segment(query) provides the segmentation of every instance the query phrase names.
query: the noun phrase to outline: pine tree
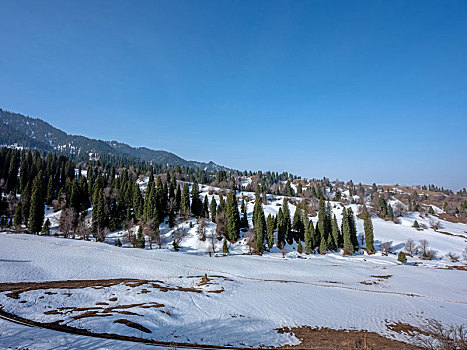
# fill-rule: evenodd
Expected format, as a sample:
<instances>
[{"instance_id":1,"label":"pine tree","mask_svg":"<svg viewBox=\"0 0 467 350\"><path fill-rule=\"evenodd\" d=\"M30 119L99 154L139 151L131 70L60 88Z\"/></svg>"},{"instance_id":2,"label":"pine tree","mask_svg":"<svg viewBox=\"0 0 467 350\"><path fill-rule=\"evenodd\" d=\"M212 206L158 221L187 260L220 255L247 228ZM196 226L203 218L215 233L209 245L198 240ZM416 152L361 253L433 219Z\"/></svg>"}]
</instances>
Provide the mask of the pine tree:
<instances>
[{"instance_id":1,"label":"pine tree","mask_svg":"<svg viewBox=\"0 0 467 350\"><path fill-rule=\"evenodd\" d=\"M271 249L274 244L274 231L275 221L274 217L270 214L269 214L266 221L267 242L268 248Z\"/></svg>"},{"instance_id":2,"label":"pine tree","mask_svg":"<svg viewBox=\"0 0 467 350\"><path fill-rule=\"evenodd\" d=\"M180 210L181 214L186 217L189 216L190 212L190 200L189 187L188 183L185 183L183 187L183 190L181 195Z\"/></svg>"},{"instance_id":3,"label":"pine tree","mask_svg":"<svg viewBox=\"0 0 467 350\"><path fill-rule=\"evenodd\" d=\"M53 180L53 176L51 175L50 175L48 180L47 193L47 205L51 205L54 198Z\"/></svg>"},{"instance_id":4,"label":"pine tree","mask_svg":"<svg viewBox=\"0 0 467 350\"><path fill-rule=\"evenodd\" d=\"M369 211L366 211L364 215L364 224L365 240L367 249L371 252L375 251L374 250L374 238L373 227L371 217Z\"/></svg>"},{"instance_id":5,"label":"pine tree","mask_svg":"<svg viewBox=\"0 0 467 350\"><path fill-rule=\"evenodd\" d=\"M328 250L326 241L323 235L322 234L321 239L319 250L320 254L325 254L327 251Z\"/></svg>"},{"instance_id":6,"label":"pine tree","mask_svg":"<svg viewBox=\"0 0 467 350\"><path fill-rule=\"evenodd\" d=\"M209 218L209 210L208 197L209 196L205 195L204 202L203 206L202 215L204 218Z\"/></svg>"},{"instance_id":7,"label":"pine tree","mask_svg":"<svg viewBox=\"0 0 467 350\"><path fill-rule=\"evenodd\" d=\"M305 248L305 252L306 254L310 254L313 248L313 236L314 230L313 221L312 223L311 219L306 228L304 236Z\"/></svg>"},{"instance_id":8,"label":"pine tree","mask_svg":"<svg viewBox=\"0 0 467 350\"><path fill-rule=\"evenodd\" d=\"M417 220L415 220L413 224L414 229L415 228L419 228L419 224Z\"/></svg>"},{"instance_id":9,"label":"pine tree","mask_svg":"<svg viewBox=\"0 0 467 350\"><path fill-rule=\"evenodd\" d=\"M238 238L240 229L240 217L239 215L235 192L229 192L226 203L227 230L227 234L230 240L235 242Z\"/></svg>"},{"instance_id":10,"label":"pine tree","mask_svg":"<svg viewBox=\"0 0 467 350\"><path fill-rule=\"evenodd\" d=\"M258 213L257 216L255 229L256 239L256 249L258 253L262 253L264 249L264 228L265 230L264 223L265 221L263 209L261 208Z\"/></svg>"},{"instance_id":11,"label":"pine tree","mask_svg":"<svg viewBox=\"0 0 467 350\"><path fill-rule=\"evenodd\" d=\"M338 225L337 220L335 214L332 221L331 230L331 232L333 240L334 245L336 248L336 249L341 246L340 238L340 234Z\"/></svg>"},{"instance_id":12,"label":"pine tree","mask_svg":"<svg viewBox=\"0 0 467 350\"><path fill-rule=\"evenodd\" d=\"M284 222L284 232L286 241L290 244L292 244L292 237L293 239L291 232L291 224L290 213L288 205L288 201L287 198L284 198L282 207Z\"/></svg>"},{"instance_id":13,"label":"pine tree","mask_svg":"<svg viewBox=\"0 0 467 350\"><path fill-rule=\"evenodd\" d=\"M358 247L357 231L355 219L353 212L351 208L348 208L347 213L349 224L350 229L350 233L351 241L354 247Z\"/></svg>"},{"instance_id":14,"label":"pine tree","mask_svg":"<svg viewBox=\"0 0 467 350\"><path fill-rule=\"evenodd\" d=\"M224 236L223 247L223 255L227 255L229 252L226 238Z\"/></svg>"},{"instance_id":15,"label":"pine tree","mask_svg":"<svg viewBox=\"0 0 467 350\"><path fill-rule=\"evenodd\" d=\"M33 183L31 199L31 203L29 219L29 231L32 233L40 233L44 219L44 195L43 177L42 169L34 179Z\"/></svg>"},{"instance_id":16,"label":"pine tree","mask_svg":"<svg viewBox=\"0 0 467 350\"><path fill-rule=\"evenodd\" d=\"M25 187L22 193L21 194L22 214L23 218L22 222L27 226L28 224L30 212L31 196L31 182L27 182Z\"/></svg>"},{"instance_id":17,"label":"pine tree","mask_svg":"<svg viewBox=\"0 0 467 350\"><path fill-rule=\"evenodd\" d=\"M346 208L344 207L343 211L342 226L343 241L344 247L344 253L347 254L352 254L354 251L354 246L351 239L349 220Z\"/></svg>"},{"instance_id":18,"label":"pine tree","mask_svg":"<svg viewBox=\"0 0 467 350\"><path fill-rule=\"evenodd\" d=\"M394 212L392 207L391 204L388 204L388 215L392 221L393 219L394 221Z\"/></svg>"},{"instance_id":19,"label":"pine tree","mask_svg":"<svg viewBox=\"0 0 467 350\"><path fill-rule=\"evenodd\" d=\"M277 241L277 246L280 247L285 243L285 219L283 213L282 208L279 208L278 214L277 217L277 228L278 232Z\"/></svg>"},{"instance_id":20,"label":"pine tree","mask_svg":"<svg viewBox=\"0 0 467 350\"><path fill-rule=\"evenodd\" d=\"M50 220L47 218L44 223L42 227L41 233L44 234L49 234L50 232Z\"/></svg>"},{"instance_id":21,"label":"pine tree","mask_svg":"<svg viewBox=\"0 0 467 350\"><path fill-rule=\"evenodd\" d=\"M191 206L191 211L193 215L197 217L201 216L202 206L201 199L200 201L199 194L199 188L198 183L195 178L192 186L191 195L192 199Z\"/></svg>"},{"instance_id":22,"label":"pine tree","mask_svg":"<svg viewBox=\"0 0 467 350\"><path fill-rule=\"evenodd\" d=\"M302 243L301 245L301 240L299 240L298 243L297 248L297 252L300 254L302 254L303 250Z\"/></svg>"},{"instance_id":23,"label":"pine tree","mask_svg":"<svg viewBox=\"0 0 467 350\"><path fill-rule=\"evenodd\" d=\"M241 223L241 227L247 229L249 228L248 219L247 214L245 201L242 199L241 209L242 213Z\"/></svg>"},{"instance_id":24,"label":"pine tree","mask_svg":"<svg viewBox=\"0 0 467 350\"><path fill-rule=\"evenodd\" d=\"M214 197L212 197L211 202L211 220L212 222L216 222L216 215L217 207L217 203Z\"/></svg>"},{"instance_id":25,"label":"pine tree","mask_svg":"<svg viewBox=\"0 0 467 350\"><path fill-rule=\"evenodd\" d=\"M22 206L21 202L18 202L17 206L15 210L14 221L14 225L17 229L18 228L21 226L23 220L22 219Z\"/></svg>"}]
</instances>

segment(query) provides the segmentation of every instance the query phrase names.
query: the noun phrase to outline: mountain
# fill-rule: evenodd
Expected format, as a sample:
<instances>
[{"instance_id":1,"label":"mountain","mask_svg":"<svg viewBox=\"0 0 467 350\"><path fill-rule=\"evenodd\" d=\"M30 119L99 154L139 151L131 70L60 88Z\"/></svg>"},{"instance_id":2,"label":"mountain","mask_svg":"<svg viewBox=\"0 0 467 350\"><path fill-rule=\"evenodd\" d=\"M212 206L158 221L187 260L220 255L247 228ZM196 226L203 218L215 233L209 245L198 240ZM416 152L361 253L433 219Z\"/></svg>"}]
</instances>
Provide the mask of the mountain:
<instances>
[{"instance_id":1,"label":"mountain","mask_svg":"<svg viewBox=\"0 0 467 350\"><path fill-rule=\"evenodd\" d=\"M58 151L77 158L86 159L90 153L104 154L128 158L134 158L157 164L176 166L185 166L193 168L203 169L209 171L230 170L222 166L218 165L211 161L207 163L203 162L191 161L186 160L170 152L159 150L154 150L144 147L133 147L117 141L106 141L88 138L84 136L74 135L68 134L63 131L56 128L44 121L38 118L33 118L19 114L0 109L0 145L5 145L9 146L14 145L47 151Z\"/></svg>"}]
</instances>

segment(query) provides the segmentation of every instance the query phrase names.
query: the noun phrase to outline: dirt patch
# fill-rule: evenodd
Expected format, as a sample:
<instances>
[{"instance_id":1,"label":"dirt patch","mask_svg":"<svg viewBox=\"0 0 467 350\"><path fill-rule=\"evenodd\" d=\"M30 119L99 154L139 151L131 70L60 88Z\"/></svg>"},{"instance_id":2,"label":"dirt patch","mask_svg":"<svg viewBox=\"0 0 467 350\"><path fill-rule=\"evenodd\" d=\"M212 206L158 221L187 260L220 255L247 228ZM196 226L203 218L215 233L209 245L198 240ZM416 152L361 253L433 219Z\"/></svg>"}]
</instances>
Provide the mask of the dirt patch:
<instances>
[{"instance_id":1,"label":"dirt patch","mask_svg":"<svg viewBox=\"0 0 467 350\"><path fill-rule=\"evenodd\" d=\"M114 302L118 300L118 298L116 297L112 297L108 299L110 300L108 301Z\"/></svg>"},{"instance_id":2,"label":"dirt patch","mask_svg":"<svg viewBox=\"0 0 467 350\"><path fill-rule=\"evenodd\" d=\"M37 282L4 283L0 283L0 292L10 291L11 292L5 295L18 300L20 294L27 291L45 289L79 289L89 287L107 287L123 283L140 281L141 280L127 279L109 279L105 280L71 280L59 281ZM144 282L148 284L148 281Z\"/></svg>"},{"instance_id":3,"label":"dirt patch","mask_svg":"<svg viewBox=\"0 0 467 350\"><path fill-rule=\"evenodd\" d=\"M392 277L392 275L371 275L371 277L381 279L388 279Z\"/></svg>"},{"instance_id":4,"label":"dirt patch","mask_svg":"<svg viewBox=\"0 0 467 350\"><path fill-rule=\"evenodd\" d=\"M114 323L118 323L123 324L129 327L137 329L146 333L152 333L149 329L137 323L124 319L117 319L119 320L115 320Z\"/></svg>"},{"instance_id":5,"label":"dirt patch","mask_svg":"<svg viewBox=\"0 0 467 350\"><path fill-rule=\"evenodd\" d=\"M467 271L467 265L452 265L454 266L440 267L436 269L449 270L454 270Z\"/></svg>"},{"instance_id":6,"label":"dirt patch","mask_svg":"<svg viewBox=\"0 0 467 350\"><path fill-rule=\"evenodd\" d=\"M400 334L404 334L410 336L415 336L419 334L429 336L430 334L412 325L405 323L399 322L395 322L393 323L387 323L386 328L387 326L387 329Z\"/></svg>"},{"instance_id":7,"label":"dirt patch","mask_svg":"<svg viewBox=\"0 0 467 350\"><path fill-rule=\"evenodd\" d=\"M344 349L367 349L390 350L398 349L403 350L418 350L421 348L409 344L387 338L373 332L352 330L338 330L327 328L314 328L307 326L302 327L288 328L277 329L279 333L289 333L294 334L297 338L301 340L300 344L293 346L285 346L280 348L285 349L308 349L333 350L341 348Z\"/></svg>"},{"instance_id":8,"label":"dirt patch","mask_svg":"<svg viewBox=\"0 0 467 350\"><path fill-rule=\"evenodd\" d=\"M82 314L71 317L76 320L84 318L93 317L100 317L111 316L111 314L106 314L98 313L100 312L95 310L93 311L87 311Z\"/></svg>"}]
</instances>

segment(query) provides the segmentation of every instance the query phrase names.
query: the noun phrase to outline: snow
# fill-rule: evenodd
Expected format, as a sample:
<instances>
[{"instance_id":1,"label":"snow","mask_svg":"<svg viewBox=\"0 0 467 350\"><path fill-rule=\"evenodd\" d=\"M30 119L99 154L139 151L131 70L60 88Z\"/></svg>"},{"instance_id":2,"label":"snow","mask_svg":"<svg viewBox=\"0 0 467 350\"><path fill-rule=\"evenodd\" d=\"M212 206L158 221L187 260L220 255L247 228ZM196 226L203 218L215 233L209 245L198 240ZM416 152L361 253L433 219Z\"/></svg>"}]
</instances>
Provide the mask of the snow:
<instances>
[{"instance_id":1,"label":"snow","mask_svg":"<svg viewBox=\"0 0 467 350\"><path fill-rule=\"evenodd\" d=\"M254 347L299 344L294 335L277 333L277 328L307 325L343 329L364 329L405 341L403 336L388 329L387 322L403 322L417 326L430 317L444 322L460 324L467 322L467 281L464 270L448 269L457 264L444 257L449 251L461 256L466 246L467 224L446 222L433 216L422 216L417 213L406 213L400 220L400 224L373 217L376 247L385 242L392 242L393 252L386 256L379 252L371 256L361 251L351 256L344 256L339 252L332 252L325 255L299 254L295 243L286 247L286 257L276 246L261 256L247 254L249 250L242 235L236 244L229 244L229 255L221 256L222 241L214 237L216 254L208 254L216 227L211 221L206 222L206 241L199 240L197 219L192 218L179 224L178 228L187 231L177 253L172 249L175 230L162 223L160 232L165 241L161 249L131 249L124 230L110 232L105 243L22 234L0 234L0 283L127 278L155 281L172 289L163 291L148 283L135 287L122 284L102 288L50 289L54 294L44 294L44 290L34 290L22 293L18 301L0 292L0 303L5 311L42 322L60 321L64 324L97 332L107 332L165 341ZM0 346L29 347L35 338L46 337L50 343L63 344L76 338L82 348L133 347L123 342L94 339L13 324L0 320ZM144 304L155 302L164 305L156 308L131 307L126 310L139 315L125 315L114 313L105 317L72 318L81 312L73 311L57 315L43 313L61 307L96 307L96 302L108 302L109 306ZM425 238L438 254L438 258L430 261L408 256L408 263L403 265L396 260L408 237L418 241ZM276 215L283 201L283 196L268 195L268 204L262 206L266 215ZM250 223L255 199L254 192L237 191L238 205L246 197L247 212ZM219 188L200 185L201 197L219 200ZM148 334L112 321L123 318L138 323L152 331ZM56 233L60 214L48 209L45 216L51 220L52 232ZM341 222L342 203L330 201L333 212ZM440 221L441 227L437 232L429 227L432 220ZM212 284L202 286L200 277L208 274ZM358 233L363 234L363 220L356 219ZM418 230L412 226L415 220L428 228ZM138 183L143 190L147 185L147 178ZM297 208L289 202L291 218ZM179 288L194 288L199 292L186 292ZM113 246L118 237L124 247ZM358 205L347 205L357 214ZM119 299L112 304L108 300L114 295Z\"/></svg>"}]
</instances>

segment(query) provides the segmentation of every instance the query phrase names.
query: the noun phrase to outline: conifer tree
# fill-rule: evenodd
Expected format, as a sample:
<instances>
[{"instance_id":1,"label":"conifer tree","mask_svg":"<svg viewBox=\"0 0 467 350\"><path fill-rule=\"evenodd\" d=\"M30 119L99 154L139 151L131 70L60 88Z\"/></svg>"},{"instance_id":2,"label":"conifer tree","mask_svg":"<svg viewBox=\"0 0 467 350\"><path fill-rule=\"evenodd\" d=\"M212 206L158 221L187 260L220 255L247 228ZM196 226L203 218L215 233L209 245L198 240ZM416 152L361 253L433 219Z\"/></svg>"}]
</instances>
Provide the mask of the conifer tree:
<instances>
[{"instance_id":1,"label":"conifer tree","mask_svg":"<svg viewBox=\"0 0 467 350\"><path fill-rule=\"evenodd\" d=\"M277 246L280 247L284 244L285 244L285 219L283 213L282 208L279 208L277 219L277 227L278 231L277 242Z\"/></svg>"},{"instance_id":2,"label":"conifer tree","mask_svg":"<svg viewBox=\"0 0 467 350\"><path fill-rule=\"evenodd\" d=\"M344 247L344 253L347 254L352 254L354 251L354 246L352 242L351 237L350 227L348 215L346 208L344 207L343 211L342 226L343 241Z\"/></svg>"},{"instance_id":3,"label":"conifer tree","mask_svg":"<svg viewBox=\"0 0 467 350\"><path fill-rule=\"evenodd\" d=\"M287 198L284 198L282 207L284 223L284 232L286 241L290 244L292 244L291 224L290 211L289 212L288 202Z\"/></svg>"},{"instance_id":4,"label":"conifer tree","mask_svg":"<svg viewBox=\"0 0 467 350\"><path fill-rule=\"evenodd\" d=\"M340 247L342 243L341 241L339 229L337 221L335 214L332 221L331 231L334 245L336 248L336 249Z\"/></svg>"},{"instance_id":5,"label":"conifer tree","mask_svg":"<svg viewBox=\"0 0 467 350\"><path fill-rule=\"evenodd\" d=\"M14 221L14 225L17 229L18 228L21 226L23 220L22 219L22 207L21 200L20 203L19 201L15 210Z\"/></svg>"},{"instance_id":6,"label":"conifer tree","mask_svg":"<svg viewBox=\"0 0 467 350\"><path fill-rule=\"evenodd\" d=\"M50 175L48 180L47 193L47 205L51 205L54 198L53 178L53 177L54 176Z\"/></svg>"},{"instance_id":7,"label":"conifer tree","mask_svg":"<svg viewBox=\"0 0 467 350\"><path fill-rule=\"evenodd\" d=\"M328 250L326 241L323 235L322 234L321 239L319 250L320 254L325 254L327 251Z\"/></svg>"},{"instance_id":8,"label":"conifer tree","mask_svg":"<svg viewBox=\"0 0 467 350\"><path fill-rule=\"evenodd\" d=\"M229 238L229 240L234 241L238 239L240 227L240 217L239 215L235 192L229 192L226 203L227 230L227 234Z\"/></svg>"},{"instance_id":9,"label":"conifer tree","mask_svg":"<svg viewBox=\"0 0 467 350\"><path fill-rule=\"evenodd\" d=\"M274 217L270 214L269 214L266 221L267 242L268 248L271 249L274 244L274 231L275 221Z\"/></svg>"},{"instance_id":10,"label":"conifer tree","mask_svg":"<svg viewBox=\"0 0 467 350\"><path fill-rule=\"evenodd\" d=\"M364 215L364 225L365 239L367 250L368 248L370 252L374 252L374 238L373 227L371 217L369 211L366 211Z\"/></svg>"},{"instance_id":11,"label":"conifer tree","mask_svg":"<svg viewBox=\"0 0 467 350\"><path fill-rule=\"evenodd\" d=\"M190 200L189 187L188 183L185 183L183 187L183 190L181 195L180 210L181 214L186 217L189 216L190 212Z\"/></svg>"},{"instance_id":12,"label":"conifer tree","mask_svg":"<svg viewBox=\"0 0 467 350\"><path fill-rule=\"evenodd\" d=\"M259 211L262 210L262 206L260 197L259 192L259 186L255 195L255 203L253 211L253 217L252 219L253 227L256 227L256 221Z\"/></svg>"},{"instance_id":13,"label":"conifer tree","mask_svg":"<svg viewBox=\"0 0 467 350\"><path fill-rule=\"evenodd\" d=\"M38 174L34 179L33 183L31 199L31 203L29 221L29 231L32 233L40 233L44 219L44 197L43 188L44 190L43 181L43 173L41 169Z\"/></svg>"},{"instance_id":14,"label":"conifer tree","mask_svg":"<svg viewBox=\"0 0 467 350\"><path fill-rule=\"evenodd\" d=\"M261 208L257 214L256 224L255 228L256 240L256 248L257 252L262 253L264 249L264 228L265 230L264 223L265 221L263 209Z\"/></svg>"},{"instance_id":15,"label":"conifer tree","mask_svg":"<svg viewBox=\"0 0 467 350\"><path fill-rule=\"evenodd\" d=\"M353 208L348 208L347 213L349 224L350 229L350 233L351 241L354 247L357 247L358 245L357 231L355 219L352 209Z\"/></svg>"},{"instance_id":16,"label":"conifer tree","mask_svg":"<svg viewBox=\"0 0 467 350\"><path fill-rule=\"evenodd\" d=\"M191 211L193 215L197 217L201 216L202 206L201 199L200 201L199 194L199 188L198 183L195 178L192 186L191 195L192 199L191 206Z\"/></svg>"},{"instance_id":17,"label":"conifer tree","mask_svg":"<svg viewBox=\"0 0 467 350\"><path fill-rule=\"evenodd\" d=\"M49 234L50 232L50 220L47 218L44 223L41 230L41 233L45 234Z\"/></svg>"},{"instance_id":18,"label":"conifer tree","mask_svg":"<svg viewBox=\"0 0 467 350\"><path fill-rule=\"evenodd\" d=\"M247 214L245 201L242 199L241 209L242 213L241 223L241 227L244 228L248 229L249 227Z\"/></svg>"},{"instance_id":19,"label":"conifer tree","mask_svg":"<svg viewBox=\"0 0 467 350\"><path fill-rule=\"evenodd\" d=\"M21 194L22 214L23 218L22 222L27 226L28 224L30 211L31 197L31 182L27 182L25 187L22 193Z\"/></svg>"},{"instance_id":20,"label":"conifer tree","mask_svg":"<svg viewBox=\"0 0 467 350\"><path fill-rule=\"evenodd\" d=\"M205 195L203 206L202 215L205 218L209 218L209 208L208 197L209 196Z\"/></svg>"},{"instance_id":21,"label":"conifer tree","mask_svg":"<svg viewBox=\"0 0 467 350\"><path fill-rule=\"evenodd\" d=\"M211 202L211 220L212 222L216 222L217 203L214 197L212 197Z\"/></svg>"},{"instance_id":22,"label":"conifer tree","mask_svg":"<svg viewBox=\"0 0 467 350\"><path fill-rule=\"evenodd\" d=\"M229 252L226 238L224 236L223 247L223 255L227 255Z\"/></svg>"},{"instance_id":23,"label":"conifer tree","mask_svg":"<svg viewBox=\"0 0 467 350\"><path fill-rule=\"evenodd\" d=\"M306 254L310 254L313 248L312 231L313 233L314 229L312 221L310 220L305 230L304 236L305 248L305 252Z\"/></svg>"},{"instance_id":24,"label":"conifer tree","mask_svg":"<svg viewBox=\"0 0 467 350\"><path fill-rule=\"evenodd\" d=\"M302 254L303 250L302 243L301 245L301 240L299 240L298 243L297 248L297 252L300 254Z\"/></svg>"},{"instance_id":25,"label":"conifer tree","mask_svg":"<svg viewBox=\"0 0 467 350\"><path fill-rule=\"evenodd\" d=\"M393 219L394 221L394 212L392 207L391 204L388 204L388 215L392 221Z\"/></svg>"},{"instance_id":26,"label":"conifer tree","mask_svg":"<svg viewBox=\"0 0 467 350\"><path fill-rule=\"evenodd\" d=\"M181 197L182 193L181 188L179 183L177 183L177 189L175 195L175 199L176 205L175 210L178 211L180 210L181 204Z\"/></svg>"}]
</instances>

